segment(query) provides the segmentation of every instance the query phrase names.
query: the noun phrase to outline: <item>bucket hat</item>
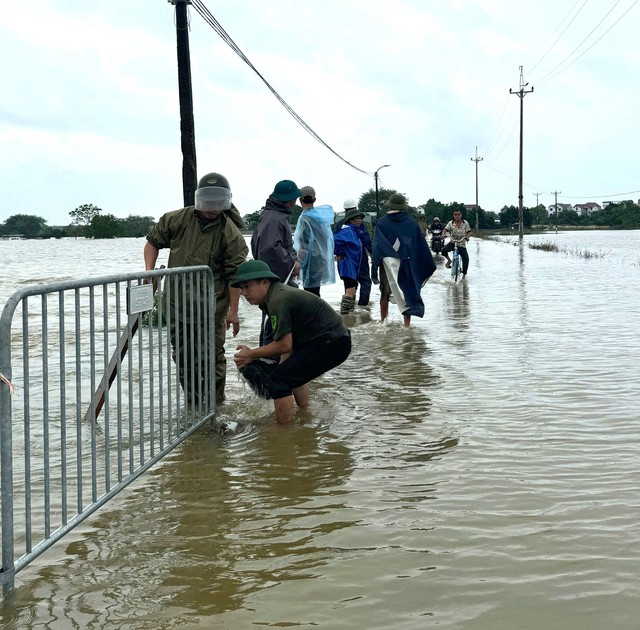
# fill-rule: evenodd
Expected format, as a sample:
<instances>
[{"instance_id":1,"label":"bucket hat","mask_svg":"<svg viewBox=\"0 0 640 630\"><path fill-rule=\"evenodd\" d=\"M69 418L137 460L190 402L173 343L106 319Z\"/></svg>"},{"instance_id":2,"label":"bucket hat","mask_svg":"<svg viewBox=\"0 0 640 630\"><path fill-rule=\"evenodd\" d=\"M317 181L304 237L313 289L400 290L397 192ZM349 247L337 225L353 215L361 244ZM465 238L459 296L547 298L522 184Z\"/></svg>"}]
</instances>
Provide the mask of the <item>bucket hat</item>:
<instances>
[{"instance_id":1,"label":"bucket hat","mask_svg":"<svg viewBox=\"0 0 640 630\"><path fill-rule=\"evenodd\" d=\"M279 277L271 271L268 265L264 261L258 260L249 260L242 263L238 268L236 273L231 282L231 286L236 287L243 282L255 279L273 279L280 281Z\"/></svg>"},{"instance_id":2,"label":"bucket hat","mask_svg":"<svg viewBox=\"0 0 640 630\"><path fill-rule=\"evenodd\" d=\"M301 196L301 191L293 181L289 180L282 180L275 185L272 195L277 201L284 202L291 201L297 199Z\"/></svg>"},{"instance_id":3,"label":"bucket hat","mask_svg":"<svg viewBox=\"0 0 640 630\"><path fill-rule=\"evenodd\" d=\"M365 213L360 211L356 208L353 208L347 211L344 220L345 224L346 223L353 219L358 217L363 218L365 217Z\"/></svg>"},{"instance_id":4,"label":"bucket hat","mask_svg":"<svg viewBox=\"0 0 640 630\"><path fill-rule=\"evenodd\" d=\"M393 193L389 198L385 204L385 206L392 210L407 210L408 208L406 199L403 195L398 193Z\"/></svg>"}]
</instances>

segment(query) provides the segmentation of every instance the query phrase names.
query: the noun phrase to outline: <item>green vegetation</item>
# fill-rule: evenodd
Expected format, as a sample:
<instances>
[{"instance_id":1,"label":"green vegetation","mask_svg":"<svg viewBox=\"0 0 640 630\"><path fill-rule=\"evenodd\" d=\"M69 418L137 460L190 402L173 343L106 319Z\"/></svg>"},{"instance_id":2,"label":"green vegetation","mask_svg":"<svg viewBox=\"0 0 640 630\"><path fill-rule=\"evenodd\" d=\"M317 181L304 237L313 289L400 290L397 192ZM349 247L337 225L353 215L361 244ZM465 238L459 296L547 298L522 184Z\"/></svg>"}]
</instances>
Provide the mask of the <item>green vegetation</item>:
<instances>
[{"instance_id":1,"label":"green vegetation","mask_svg":"<svg viewBox=\"0 0 640 630\"><path fill-rule=\"evenodd\" d=\"M18 236L24 238L54 238L83 236L96 239L123 237L138 237L145 236L149 227L156 222L154 218L148 216L130 215L125 219L118 218L111 214L102 214L102 209L92 204L84 204L69 213L73 220L70 225L59 227L49 227L45 219L36 215L18 214L10 216L4 223L0 223L0 236Z\"/></svg>"},{"instance_id":2,"label":"green vegetation","mask_svg":"<svg viewBox=\"0 0 640 630\"><path fill-rule=\"evenodd\" d=\"M583 248L560 246L550 241L533 241L526 244L532 249L553 252L557 252L589 259L601 259L606 257L609 254L601 251L595 252Z\"/></svg>"}]
</instances>

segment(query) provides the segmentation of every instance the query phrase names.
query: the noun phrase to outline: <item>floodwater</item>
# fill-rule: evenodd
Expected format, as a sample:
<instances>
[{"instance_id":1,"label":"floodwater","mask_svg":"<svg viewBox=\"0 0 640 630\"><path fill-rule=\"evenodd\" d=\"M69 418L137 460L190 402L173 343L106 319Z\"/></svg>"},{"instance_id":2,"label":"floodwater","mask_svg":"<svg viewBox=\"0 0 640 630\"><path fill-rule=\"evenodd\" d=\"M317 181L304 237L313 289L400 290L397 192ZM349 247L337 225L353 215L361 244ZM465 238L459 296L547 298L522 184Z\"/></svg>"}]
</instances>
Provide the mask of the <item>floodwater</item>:
<instances>
[{"instance_id":1,"label":"floodwater","mask_svg":"<svg viewBox=\"0 0 640 630\"><path fill-rule=\"evenodd\" d=\"M378 323L378 290L374 287L372 308L348 317L354 351L346 363L312 384L312 406L289 426L276 426L269 404L255 398L229 367L227 400L218 417L240 423L236 434L222 435L213 427L194 435L145 476L16 576L16 598L0 607L1 628L238 629L268 627L409 630L434 627L472 630L637 628L640 611L640 395L640 232L583 231L494 241L471 240L469 278L455 285L442 265L423 290L427 313L405 330L393 305L388 322ZM142 269L143 238L112 241L1 241L0 303L23 284ZM259 321L257 308L242 304L239 342L255 346ZM323 297L337 309L342 289L337 285L323 288ZM531 241L559 244L561 252L538 251L526 246Z\"/></svg>"}]
</instances>

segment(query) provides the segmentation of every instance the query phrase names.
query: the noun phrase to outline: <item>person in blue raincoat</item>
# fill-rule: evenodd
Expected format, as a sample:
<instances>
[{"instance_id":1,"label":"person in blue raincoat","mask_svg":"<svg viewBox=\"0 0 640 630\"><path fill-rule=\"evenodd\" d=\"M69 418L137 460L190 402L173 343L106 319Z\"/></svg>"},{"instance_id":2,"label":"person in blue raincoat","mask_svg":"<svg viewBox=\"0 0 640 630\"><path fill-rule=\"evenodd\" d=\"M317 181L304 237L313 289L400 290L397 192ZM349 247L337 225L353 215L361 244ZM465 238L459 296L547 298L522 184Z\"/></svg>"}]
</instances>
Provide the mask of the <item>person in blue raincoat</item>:
<instances>
[{"instance_id":1,"label":"person in blue raincoat","mask_svg":"<svg viewBox=\"0 0 640 630\"><path fill-rule=\"evenodd\" d=\"M423 317L425 309L420 293L422 287L437 269L425 239L416 220L407 214L408 205L403 195L396 193L391 195L386 204L388 208L387 214L378 220L373 243L372 278L375 283L380 282L380 307L381 321L385 320L388 314L388 305L391 298L396 303L403 316L405 326L410 326L411 316Z\"/></svg>"},{"instance_id":2,"label":"person in blue raincoat","mask_svg":"<svg viewBox=\"0 0 640 630\"><path fill-rule=\"evenodd\" d=\"M358 231L358 227L365 215L356 208L352 208L346 214L342 228L336 231L334 235L334 252L338 265L339 276L344 281L345 293L342 298L340 309L341 314L349 313L355 309L355 298L358 285L358 278L363 248Z\"/></svg>"},{"instance_id":3,"label":"person in blue raincoat","mask_svg":"<svg viewBox=\"0 0 640 630\"><path fill-rule=\"evenodd\" d=\"M358 306L369 306L369 302L372 284L370 272L370 267L369 256L372 251L372 243L370 234L365 221L361 221L358 226L358 232L363 248L358 278L359 289ZM358 203L355 199L345 199L343 206L346 213L357 207ZM344 220L337 223L334 229L336 231L340 229L344 223Z\"/></svg>"},{"instance_id":4,"label":"person in blue raincoat","mask_svg":"<svg viewBox=\"0 0 640 630\"><path fill-rule=\"evenodd\" d=\"M313 206L316 200L315 191L311 186L302 186L300 200L303 211L298 219L293 239L294 248L297 253L301 280L304 290L315 294L320 297L320 286L335 283L335 269L333 249L333 233L331 227L334 217L333 208L329 205Z\"/></svg>"}]
</instances>

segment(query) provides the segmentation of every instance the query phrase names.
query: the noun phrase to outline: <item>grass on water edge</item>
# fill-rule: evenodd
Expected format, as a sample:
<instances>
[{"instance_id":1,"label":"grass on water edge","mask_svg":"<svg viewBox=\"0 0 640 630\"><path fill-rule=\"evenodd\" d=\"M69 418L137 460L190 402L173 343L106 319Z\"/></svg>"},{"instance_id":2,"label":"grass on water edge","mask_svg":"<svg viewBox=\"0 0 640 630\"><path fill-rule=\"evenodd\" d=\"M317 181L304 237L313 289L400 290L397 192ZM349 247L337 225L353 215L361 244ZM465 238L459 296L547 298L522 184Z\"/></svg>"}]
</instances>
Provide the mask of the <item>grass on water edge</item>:
<instances>
[{"instance_id":1,"label":"grass on water edge","mask_svg":"<svg viewBox=\"0 0 640 630\"><path fill-rule=\"evenodd\" d=\"M610 254L601 250L596 252L584 248L576 247L560 246L552 241L546 240L540 241L530 241L525 244L531 249L550 252L562 253L566 255L574 256L589 259L603 259L609 256ZM512 244L517 244L513 236L486 235L482 235L480 238L497 242Z\"/></svg>"}]
</instances>

